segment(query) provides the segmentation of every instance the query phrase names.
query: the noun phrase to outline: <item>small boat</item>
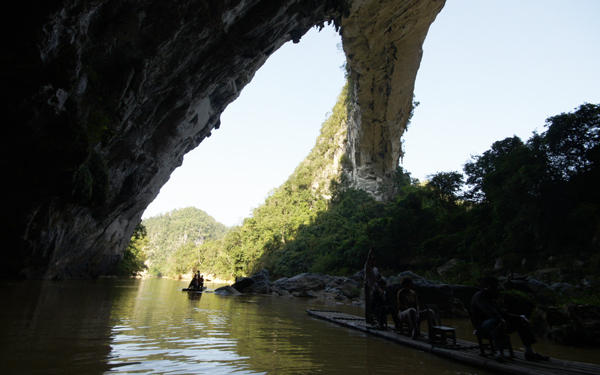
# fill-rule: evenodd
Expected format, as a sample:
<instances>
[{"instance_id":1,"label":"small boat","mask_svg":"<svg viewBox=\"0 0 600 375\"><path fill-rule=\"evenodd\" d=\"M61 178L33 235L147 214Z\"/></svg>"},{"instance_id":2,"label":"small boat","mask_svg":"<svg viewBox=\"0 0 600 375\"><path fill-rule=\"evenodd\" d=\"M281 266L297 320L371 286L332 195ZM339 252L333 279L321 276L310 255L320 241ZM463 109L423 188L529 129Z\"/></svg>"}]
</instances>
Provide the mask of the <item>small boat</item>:
<instances>
[{"instance_id":1,"label":"small boat","mask_svg":"<svg viewBox=\"0 0 600 375\"><path fill-rule=\"evenodd\" d=\"M207 287L205 286L199 289L187 288L182 289L182 291L187 292L201 292L207 289Z\"/></svg>"}]
</instances>

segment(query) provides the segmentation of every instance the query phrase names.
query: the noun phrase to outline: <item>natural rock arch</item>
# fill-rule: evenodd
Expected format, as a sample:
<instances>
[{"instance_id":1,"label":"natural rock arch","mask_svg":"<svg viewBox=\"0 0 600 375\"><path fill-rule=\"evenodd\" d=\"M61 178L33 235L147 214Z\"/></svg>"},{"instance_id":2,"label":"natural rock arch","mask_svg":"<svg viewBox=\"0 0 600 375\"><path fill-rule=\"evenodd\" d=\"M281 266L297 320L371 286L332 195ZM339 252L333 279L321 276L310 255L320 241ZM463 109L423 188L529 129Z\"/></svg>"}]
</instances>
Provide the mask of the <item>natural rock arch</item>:
<instances>
[{"instance_id":1,"label":"natural rock arch","mask_svg":"<svg viewBox=\"0 0 600 375\"><path fill-rule=\"evenodd\" d=\"M287 41L297 42L310 28L330 21L340 28L354 94L346 150L353 167L347 171L355 185L376 194L381 183L396 169L401 152L401 137L411 109L413 87L427 30L443 6L444 0L250 0L174 1L142 0L48 1L36 9L23 5L2 13L3 23L15 36L1 41L5 57L1 75L6 97L2 102L8 129L2 139L3 169L7 176L7 204L2 211L3 251L0 273L5 277L48 278L94 277L111 268L119 260L144 210L186 154L219 127L219 116L271 54Z\"/></svg>"}]
</instances>

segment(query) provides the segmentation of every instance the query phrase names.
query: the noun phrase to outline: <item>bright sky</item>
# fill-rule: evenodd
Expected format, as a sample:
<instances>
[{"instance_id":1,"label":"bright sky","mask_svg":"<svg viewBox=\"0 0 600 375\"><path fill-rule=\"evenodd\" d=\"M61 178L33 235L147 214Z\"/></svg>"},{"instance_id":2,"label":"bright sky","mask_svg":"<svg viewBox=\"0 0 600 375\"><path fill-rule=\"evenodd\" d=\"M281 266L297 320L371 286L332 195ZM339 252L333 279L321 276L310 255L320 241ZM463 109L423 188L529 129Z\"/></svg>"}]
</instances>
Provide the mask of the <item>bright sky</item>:
<instances>
[{"instance_id":1,"label":"bright sky","mask_svg":"<svg viewBox=\"0 0 600 375\"><path fill-rule=\"evenodd\" d=\"M462 171L462 166L471 156L483 153L496 141L515 135L527 140L535 129L542 133L546 117L570 111L584 102L600 104L600 0L449 0L431 27L423 47L424 53L415 88L416 99L420 102L408 131L404 134L405 156L402 166L422 181L429 174L442 171ZM235 102L228 107L221 117L221 127L193 151L186 155L182 166L175 171L156 199L143 214L145 218L188 206L200 208L224 224L230 226L237 224L263 202L269 191L283 183L314 146L322 123L333 106L344 84L344 56L337 46L342 41L331 27L319 32L313 29L297 44L287 43L270 58Z\"/></svg>"}]
</instances>

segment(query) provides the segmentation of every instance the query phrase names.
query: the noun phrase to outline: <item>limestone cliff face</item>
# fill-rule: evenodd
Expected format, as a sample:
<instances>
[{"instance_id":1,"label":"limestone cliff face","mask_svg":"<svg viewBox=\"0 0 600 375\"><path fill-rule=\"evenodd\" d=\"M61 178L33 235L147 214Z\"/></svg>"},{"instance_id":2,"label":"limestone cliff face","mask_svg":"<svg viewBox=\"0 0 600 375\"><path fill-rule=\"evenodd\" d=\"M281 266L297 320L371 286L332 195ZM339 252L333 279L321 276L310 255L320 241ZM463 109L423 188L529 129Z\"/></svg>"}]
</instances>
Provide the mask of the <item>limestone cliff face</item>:
<instances>
[{"instance_id":1,"label":"limestone cliff face","mask_svg":"<svg viewBox=\"0 0 600 375\"><path fill-rule=\"evenodd\" d=\"M3 91L4 134L0 142L7 200L2 210L2 249L0 272L4 277L49 278L94 277L111 268L119 259L141 215L185 155L218 128L220 114L237 96L269 56L288 40L298 41L309 28L330 21L342 26L343 40L354 82L355 104L352 120L353 175L358 185L374 190L374 184L395 168L400 151L400 136L410 108L412 89L421 54L420 48L428 27L444 4L439 0L414 0L354 1L351 6L344 0L168 0L50 0L36 7L10 4L11 9L0 9L3 24L13 37L2 39L3 58L0 73Z\"/></svg>"},{"instance_id":2,"label":"limestone cliff face","mask_svg":"<svg viewBox=\"0 0 600 375\"><path fill-rule=\"evenodd\" d=\"M354 186L370 192L376 199L385 200L390 192L380 189L395 170L402 155L402 146L401 139L411 112L415 79L422 56L422 45L430 25L444 5L444 1L354 1L352 15L343 21L342 37L352 84L351 93L352 101L348 133L347 154L352 162L352 167L346 169Z\"/></svg>"}]
</instances>

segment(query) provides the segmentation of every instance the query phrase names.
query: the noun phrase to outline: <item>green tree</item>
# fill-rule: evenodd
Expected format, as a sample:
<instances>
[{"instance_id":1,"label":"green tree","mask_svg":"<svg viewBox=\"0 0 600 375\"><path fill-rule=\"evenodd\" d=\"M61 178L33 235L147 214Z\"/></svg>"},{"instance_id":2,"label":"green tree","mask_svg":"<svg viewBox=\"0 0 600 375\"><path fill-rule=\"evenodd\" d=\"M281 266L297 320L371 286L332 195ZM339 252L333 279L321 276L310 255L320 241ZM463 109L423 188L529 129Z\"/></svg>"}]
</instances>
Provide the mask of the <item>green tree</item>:
<instances>
[{"instance_id":1,"label":"green tree","mask_svg":"<svg viewBox=\"0 0 600 375\"><path fill-rule=\"evenodd\" d=\"M471 213L469 242L473 253L484 254L489 258L501 256L514 267L520 267L522 258L542 260L551 255L564 257L564 253L587 259L597 245L593 243L599 227L599 203L595 187L600 183L599 178L597 158L599 135L599 111L596 105L584 104L575 112L551 117L546 121L547 131L541 134L535 134L524 144L517 136L493 143L491 149L464 166L470 188L468 196L474 204Z\"/></svg>"},{"instance_id":2,"label":"green tree","mask_svg":"<svg viewBox=\"0 0 600 375\"><path fill-rule=\"evenodd\" d=\"M585 103L571 113L564 113L546 119L547 131L541 136L553 175L553 180L548 189L548 196L544 216L550 242L546 246L551 254L565 254L565 249L569 249L568 254L585 259L591 258L600 251L600 196L597 192L600 181L600 105Z\"/></svg>"},{"instance_id":3,"label":"green tree","mask_svg":"<svg viewBox=\"0 0 600 375\"><path fill-rule=\"evenodd\" d=\"M462 174L455 172L438 172L440 173L428 176L429 180L427 186L433 190L440 200L450 203L455 203L458 198L459 193L464 183Z\"/></svg>"},{"instance_id":4,"label":"green tree","mask_svg":"<svg viewBox=\"0 0 600 375\"><path fill-rule=\"evenodd\" d=\"M600 159L600 105L585 103L572 113L564 113L548 118L545 126L549 129L544 133L544 138L548 147L548 155L552 164L560 173L563 178L567 180L573 176L597 170Z\"/></svg>"}]
</instances>

